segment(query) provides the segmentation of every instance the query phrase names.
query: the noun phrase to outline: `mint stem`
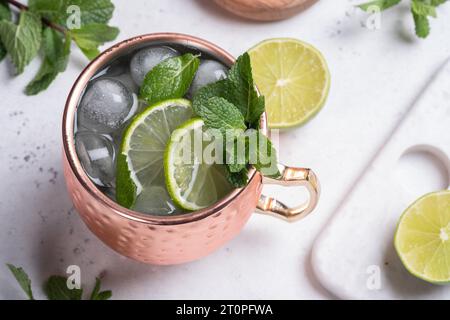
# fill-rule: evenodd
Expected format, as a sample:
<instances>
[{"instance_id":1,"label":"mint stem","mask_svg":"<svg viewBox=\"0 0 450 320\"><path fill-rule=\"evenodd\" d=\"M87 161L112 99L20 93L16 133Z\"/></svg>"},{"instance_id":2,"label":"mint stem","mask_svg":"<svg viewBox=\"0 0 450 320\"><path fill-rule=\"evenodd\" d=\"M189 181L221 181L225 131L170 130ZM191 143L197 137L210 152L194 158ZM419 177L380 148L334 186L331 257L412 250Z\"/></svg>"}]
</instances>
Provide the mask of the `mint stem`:
<instances>
[{"instance_id":1,"label":"mint stem","mask_svg":"<svg viewBox=\"0 0 450 320\"><path fill-rule=\"evenodd\" d=\"M66 34L66 30L62 27L59 25L55 24L49 20L45 18L41 18L43 23L49 27L54 29L62 33L62 34ZM20 10L26 10L30 9L25 5L17 1L13 0L6 0L10 5L14 6Z\"/></svg>"}]
</instances>

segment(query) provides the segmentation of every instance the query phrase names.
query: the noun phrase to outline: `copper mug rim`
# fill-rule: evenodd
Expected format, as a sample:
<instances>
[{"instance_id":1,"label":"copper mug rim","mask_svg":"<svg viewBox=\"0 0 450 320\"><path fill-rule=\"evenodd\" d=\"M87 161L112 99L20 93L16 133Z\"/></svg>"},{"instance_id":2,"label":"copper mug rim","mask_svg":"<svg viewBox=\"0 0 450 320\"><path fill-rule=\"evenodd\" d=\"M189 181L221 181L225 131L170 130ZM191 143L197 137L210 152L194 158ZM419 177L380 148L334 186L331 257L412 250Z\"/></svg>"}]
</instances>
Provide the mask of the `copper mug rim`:
<instances>
[{"instance_id":1,"label":"copper mug rim","mask_svg":"<svg viewBox=\"0 0 450 320\"><path fill-rule=\"evenodd\" d=\"M123 207L109 198L100 190L95 185L86 174L78 158L75 148L74 129L75 115L79 100L89 80L103 67L109 62L120 56L131 48L148 45L152 43L159 42L168 44L173 43L193 47L201 51L206 52L219 59L229 67L234 63L235 59L230 53L210 42L200 38L185 34L164 32L166 33L155 33L140 35L120 42L103 51L100 55L88 64L80 74L76 80L69 93L65 106L63 115L62 132L64 154L76 178L84 188L96 199L112 209L114 213L130 220L149 224L164 225L176 225L196 221L212 215L216 212L225 207L242 192L244 191L246 187L235 189L225 197L214 204L204 209L183 214L170 216L160 216L141 213ZM266 116L265 112L261 117L261 129L264 134L268 135ZM259 175L252 166L249 172L249 184L252 179L261 179Z\"/></svg>"}]
</instances>

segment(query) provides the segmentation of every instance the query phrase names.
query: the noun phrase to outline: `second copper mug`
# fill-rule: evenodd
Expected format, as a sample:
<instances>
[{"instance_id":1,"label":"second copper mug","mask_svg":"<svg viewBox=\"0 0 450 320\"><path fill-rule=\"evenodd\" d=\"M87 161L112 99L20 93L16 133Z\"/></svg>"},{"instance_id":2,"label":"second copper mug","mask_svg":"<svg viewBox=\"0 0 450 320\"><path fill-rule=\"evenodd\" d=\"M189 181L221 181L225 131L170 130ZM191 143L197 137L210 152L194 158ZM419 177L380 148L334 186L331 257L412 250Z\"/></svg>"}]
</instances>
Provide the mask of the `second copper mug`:
<instances>
[{"instance_id":1,"label":"second copper mug","mask_svg":"<svg viewBox=\"0 0 450 320\"><path fill-rule=\"evenodd\" d=\"M233 56L212 43L192 36L174 33L156 33L136 37L121 42L102 53L83 70L70 91L64 111L62 128L64 173L69 194L76 209L87 226L100 240L120 254L145 263L163 265L178 264L198 259L214 251L238 234L254 211L278 217L288 221L296 221L308 215L316 206L320 191L316 176L310 169L279 166L282 178L276 179L263 178L253 167L249 172L249 182L247 186L235 190L215 204L205 209L180 215L168 216L149 215L126 209L110 199L97 188L84 171L75 151L74 124L78 103L89 81L96 73L115 59L132 51L151 45L181 45L211 56L230 67L234 62ZM263 184L277 184L285 186L304 186L309 192L309 200L296 207L291 208L273 198L261 194ZM261 129L264 134L268 133L266 114L261 116Z\"/></svg>"}]
</instances>

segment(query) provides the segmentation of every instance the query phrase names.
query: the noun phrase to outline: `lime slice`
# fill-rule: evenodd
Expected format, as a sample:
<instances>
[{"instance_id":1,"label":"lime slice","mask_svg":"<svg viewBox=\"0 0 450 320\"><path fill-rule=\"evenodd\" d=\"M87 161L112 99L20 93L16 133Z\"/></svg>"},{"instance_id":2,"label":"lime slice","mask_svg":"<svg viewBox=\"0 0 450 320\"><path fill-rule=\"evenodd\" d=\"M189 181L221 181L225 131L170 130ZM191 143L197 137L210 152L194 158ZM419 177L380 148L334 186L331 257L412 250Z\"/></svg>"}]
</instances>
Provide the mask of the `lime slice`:
<instances>
[{"instance_id":1,"label":"lime slice","mask_svg":"<svg viewBox=\"0 0 450 320\"><path fill-rule=\"evenodd\" d=\"M161 214L173 213L175 208L165 187L163 163L165 148L173 130L192 117L193 113L191 103L184 99L175 99L161 102L149 107L133 119L124 134L117 165L116 191L118 203L125 207L135 209L146 213Z\"/></svg>"},{"instance_id":2,"label":"lime slice","mask_svg":"<svg viewBox=\"0 0 450 320\"><path fill-rule=\"evenodd\" d=\"M317 49L306 43L295 39L285 38L265 40L249 50L255 83L260 91L265 97L269 128L287 128L302 124L314 116L323 106L328 95L330 83L330 76L326 62L322 55Z\"/></svg>"},{"instance_id":3,"label":"lime slice","mask_svg":"<svg viewBox=\"0 0 450 320\"><path fill-rule=\"evenodd\" d=\"M450 191L446 190L425 195L412 204L404 213L400 219L395 236L395 247L400 258L409 272L417 277L429 282L436 283L446 283L450 282Z\"/></svg>"},{"instance_id":4,"label":"lime slice","mask_svg":"<svg viewBox=\"0 0 450 320\"><path fill-rule=\"evenodd\" d=\"M211 143L211 138L202 139L203 143L197 144L200 139L193 138L208 134L204 129L204 122L200 119L191 119L176 130L173 134L168 144L164 158L164 169L166 176L166 185L169 192L176 205L184 209L194 211L210 206L225 196L233 189L226 178L226 169L224 165L215 163L212 161L204 161L202 156L204 148ZM203 146L203 148L194 147L197 145Z\"/></svg>"}]
</instances>

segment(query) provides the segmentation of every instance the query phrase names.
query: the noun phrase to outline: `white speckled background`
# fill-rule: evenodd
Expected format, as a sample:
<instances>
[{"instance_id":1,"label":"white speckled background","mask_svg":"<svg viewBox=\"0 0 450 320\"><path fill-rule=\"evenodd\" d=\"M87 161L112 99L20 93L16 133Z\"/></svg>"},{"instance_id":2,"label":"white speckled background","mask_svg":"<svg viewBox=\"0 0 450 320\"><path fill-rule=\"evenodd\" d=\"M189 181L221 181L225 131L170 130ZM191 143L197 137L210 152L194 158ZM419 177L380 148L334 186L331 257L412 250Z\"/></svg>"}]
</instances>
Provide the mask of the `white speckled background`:
<instances>
[{"instance_id":1,"label":"white speckled background","mask_svg":"<svg viewBox=\"0 0 450 320\"><path fill-rule=\"evenodd\" d=\"M0 298L23 299L22 293L3 264L8 262L24 267L32 278L37 298L42 298L41 284L50 274L63 273L70 263L81 266L83 283L92 284L98 273L104 273L104 287L113 290L114 298L158 299L163 298L265 298L321 299L333 297L319 283L312 272L310 257L313 242L341 199L434 73L450 54L450 29L447 22L450 17L450 3L438 9L439 19L432 20L432 32L428 40L419 40L412 36L412 21L405 4L382 15L381 31L369 31L361 26L364 14L355 11L351 6L358 1L336 0L322 0L304 13L285 21L265 24L246 21L223 12L207 0L137 0L131 1L115 0L116 10L112 23L121 29L120 40L139 34L163 31L182 32L205 38L238 55L261 40L270 37L295 37L311 43L321 50L328 61L332 77L330 96L324 110L306 126L282 133L280 141L280 160L287 164L313 167L319 176L323 187L322 199L316 212L306 220L294 225L255 214L239 236L223 248L205 259L181 266L161 267L143 265L119 256L92 236L74 211L67 196L61 170L61 116L67 92L87 61L75 48L68 70L45 92L35 97L27 97L21 91L39 68L39 61L34 61L20 77L11 77L12 66L4 62L0 64L0 109L2 134L0 144ZM290 190L285 196L295 194Z\"/></svg>"}]
</instances>

